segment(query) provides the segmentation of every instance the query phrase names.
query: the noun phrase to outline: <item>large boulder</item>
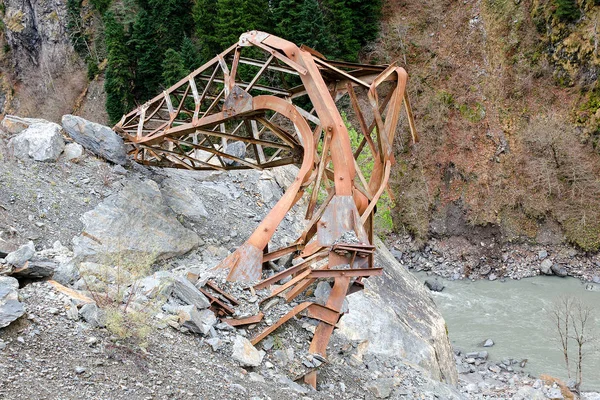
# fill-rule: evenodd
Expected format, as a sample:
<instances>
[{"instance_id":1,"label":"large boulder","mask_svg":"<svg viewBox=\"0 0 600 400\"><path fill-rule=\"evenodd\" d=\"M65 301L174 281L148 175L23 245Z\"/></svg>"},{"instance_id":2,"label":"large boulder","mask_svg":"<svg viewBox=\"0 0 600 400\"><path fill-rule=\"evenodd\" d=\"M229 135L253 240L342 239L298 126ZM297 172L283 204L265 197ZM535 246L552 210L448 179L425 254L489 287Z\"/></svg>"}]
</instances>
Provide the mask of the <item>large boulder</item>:
<instances>
[{"instance_id":1,"label":"large boulder","mask_svg":"<svg viewBox=\"0 0 600 400\"><path fill-rule=\"evenodd\" d=\"M37 161L56 161L62 152L65 146L64 140L61 134L61 127L57 124L45 121L32 124L8 142L8 147L12 152L15 157L22 159L32 158Z\"/></svg>"},{"instance_id":2,"label":"large boulder","mask_svg":"<svg viewBox=\"0 0 600 400\"><path fill-rule=\"evenodd\" d=\"M266 171L245 170L224 172L194 171L166 169L159 172L164 176L160 183L161 192L168 206L176 213L192 224L194 230L203 238L213 240L223 240L228 249L239 245L245 241L281 197L284 191L276 177L283 176L292 181L298 173L298 168L293 165ZM297 238L305 225L303 209L298 212L294 209L286 217L278 227L270 245L274 247L287 245Z\"/></svg>"},{"instance_id":3,"label":"large boulder","mask_svg":"<svg viewBox=\"0 0 600 400\"><path fill-rule=\"evenodd\" d=\"M83 118L72 115L64 115L62 118L62 126L69 136L75 141L91 152L103 158L116 164L124 165L127 163L126 150L123 140L111 129L103 125L85 120Z\"/></svg>"},{"instance_id":4,"label":"large boulder","mask_svg":"<svg viewBox=\"0 0 600 400\"><path fill-rule=\"evenodd\" d=\"M23 304L18 301L18 290L19 284L16 278L0 276L0 328L3 328L9 325L9 324L23 315L25 311Z\"/></svg>"},{"instance_id":5,"label":"large boulder","mask_svg":"<svg viewBox=\"0 0 600 400\"><path fill-rule=\"evenodd\" d=\"M447 332L445 322L425 287L403 266L399 264L383 243L377 237L375 241L376 249L375 266L384 268L384 274L379 277L371 277L365 281L365 289L347 297L349 304L349 312L340 319L338 332L351 340L368 340L367 352L388 357L398 357L420 366L434 379L456 385L458 378L454 356Z\"/></svg>"},{"instance_id":6,"label":"large boulder","mask_svg":"<svg viewBox=\"0 0 600 400\"><path fill-rule=\"evenodd\" d=\"M35 252L35 247L34 242L30 241L26 244L21 246L16 250L10 253L6 257L6 261L7 263L16 267L21 267L29 260L34 256Z\"/></svg>"},{"instance_id":7,"label":"large boulder","mask_svg":"<svg viewBox=\"0 0 600 400\"><path fill-rule=\"evenodd\" d=\"M31 125L37 123L47 123L48 121L42 119L28 118L24 118L12 115L6 115L0 124L3 130L11 134L17 134L28 128Z\"/></svg>"},{"instance_id":8,"label":"large boulder","mask_svg":"<svg viewBox=\"0 0 600 400\"><path fill-rule=\"evenodd\" d=\"M82 234L73 239L75 256L78 260L103 263L136 262L152 263L156 260L181 255L188 252L199 244L199 237L193 232L183 227L166 204L156 183L152 181L129 180L125 184L121 191L108 197L94 209L86 213L81 217L84 227Z\"/></svg>"}]
</instances>

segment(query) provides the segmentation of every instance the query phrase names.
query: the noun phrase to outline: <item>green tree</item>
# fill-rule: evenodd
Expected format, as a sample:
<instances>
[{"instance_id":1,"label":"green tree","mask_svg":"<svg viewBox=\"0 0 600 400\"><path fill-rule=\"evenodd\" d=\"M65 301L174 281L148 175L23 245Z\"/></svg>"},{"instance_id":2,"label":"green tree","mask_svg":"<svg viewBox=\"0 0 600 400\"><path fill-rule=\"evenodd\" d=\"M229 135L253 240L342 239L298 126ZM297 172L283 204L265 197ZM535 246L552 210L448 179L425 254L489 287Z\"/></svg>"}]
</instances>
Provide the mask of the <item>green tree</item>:
<instances>
[{"instance_id":1,"label":"green tree","mask_svg":"<svg viewBox=\"0 0 600 400\"><path fill-rule=\"evenodd\" d=\"M105 41L107 53L107 63L105 79L105 90L107 95L106 104L107 111L111 123L115 123L119 121L122 115L128 111L134 104L131 89L131 84L133 77L130 68L130 61L128 49L126 45L126 38L124 28L114 17L113 13L107 12L104 17L105 33Z\"/></svg>"},{"instance_id":2,"label":"green tree","mask_svg":"<svg viewBox=\"0 0 600 400\"><path fill-rule=\"evenodd\" d=\"M157 33L154 19L146 9L142 8L137 15L133 26L133 30L130 45L136 63L134 83L135 89L135 98L143 102L147 100L157 93L162 79L162 71L161 67L162 61L160 55L164 54L165 50L161 50L157 42Z\"/></svg>"},{"instance_id":3,"label":"green tree","mask_svg":"<svg viewBox=\"0 0 600 400\"><path fill-rule=\"evenodd\" d=\"M358 58L358 52L360 49L360 44L353 34L354 27L352 10L348 5L346 0L323 0L322 4L325 9L325 20L328 31L332 34L331 46L332 50L331 52L334 57L343 59L349 61L356 61Z\"/></svg>"},{"instance_id":4,"label":"green tree","mask_svg":"<svg viewBox=\"0 0 600 400\"><path fill-rule=\"evenodd\" d=\"M243 0L239 1L233 0L217 0L216 7L216 19L214 24L216 40L219 46L219 51L222 51L238 41L240 35L246 31L255 30L269 31L271 26L271 18L269 4L269 0Z\"/></svg>"},{"instance_id":5,"label":"green tree","mask_svg":"<svg viewBox=\"0 0 600 400\"><path fill-rule=\"evenodd\" d=\"M581 12L576 1L574 0L555 0L555 5L556 9L554 15L559 19L566 22L574 22L580 18Z\"/></svg>"},{"instance_id":6,"label":"green tree","mask_svg":"<svg viewBox=\"0 0 600 400\"><path fill-rule=\"evenodd\" d=\"M91 4L95 7L94 8L100 12L100 14L104 14L108 9L110 7L112 0L90 0Z\"/></svg>"},{"instance_id":7,"label":"green tree","mask_svg":"<svg viewBox=\"0 0 600 400\"><path fill-rule=\"evenodd\" d=\"M130 43L136 63L135 74L135 96L138 101L143 102L157 94L162 82L162 66L163 60L159 55L164 55L168 48L180 49L183 39L191 33L193 22L191 12L192 4L190 0L137 0L140 9L133 24L133 31Z\"/></svg>"},{"instance_id":8,"label":"green tree","mask_svg":"<svg viewBox=\"0 0 600 400\"><path fill-rule=\"evenodd\" d=\"M351 18L353 29L353 38L358 41L361 46L363 46L369 42L377 38L380 30L379 24L380 24L382 9L382 5L381 0L370 0L366 1L360 0L346 0L346 5L351 9Z\"/></svg>"},{"instance_id":9,"label":"green tree","mask_svg":"<svg viewBox=\"0 0 600 400\"><path fill-rule=\"evenodd\" d=\"M162 78L164 86L169 87L176 83L188 74L188 72L184 64L184 61L180 53L175 50L170 48L165 53L164 58L162 64Z\"/></svg>"},{"instance_id":10,"label":"green tree","mask_svg":"<svg viewBox=\"0 0 600 400\"><path fill-rule=\"evenodd\" d=\"M326 29L323 17L323 13L317 0L282 0L275 3L273 10L273 17L276 34L299 45L304 44L321 52L326 55L330 54L328 43L329 34Z\"/></svg>"},{"instance_id":11,"label":"green tree","mask_svg":"<svg viewBox=\"0 0 600 400\"><path fill-rule=\"evenodd\" d=\"M215 33L215 18L217 11L217 0L196 0L192 12L196 35L201 45L201 54L203 59L206 60L212 59L215 55L219 53L220 48L219 42Z\"/></svg>"},{"instance_id":12,"label":"green tree","mask_svg":"<svg viewBox=\"0 0 600 400\"><path fill-rule=\"evenodd\" d=\"M181 57L186 70L188 73L191 72L199 67L203 64L200 52L194 43L194 41L188 37L184 37L181 48Z\"/></svg>"}]
</instances>

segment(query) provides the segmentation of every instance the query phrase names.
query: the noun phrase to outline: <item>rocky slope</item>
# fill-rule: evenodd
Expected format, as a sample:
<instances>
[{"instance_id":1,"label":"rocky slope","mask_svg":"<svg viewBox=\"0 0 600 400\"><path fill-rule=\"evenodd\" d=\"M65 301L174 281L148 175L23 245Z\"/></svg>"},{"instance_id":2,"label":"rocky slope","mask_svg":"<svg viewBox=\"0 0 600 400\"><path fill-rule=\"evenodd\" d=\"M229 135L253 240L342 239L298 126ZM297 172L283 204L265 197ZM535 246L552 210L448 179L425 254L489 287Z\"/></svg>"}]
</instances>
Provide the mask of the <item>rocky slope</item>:
<instances>
[{"instance_id":1,"label":"rocky slope","mask_svg":"<svg viewBox=\"0 0 600 400\"><path fill-rule=\"evenodd\" d=\"M399 200L393 213L396 231L405 230L423 241L431 236L469 236L472 230L494 235L498 243L521 241L543 244L572 244L589 251L597 251L600 245L599 182L598 134L599 108L597 81L599 65L597 29L600 7L595 2L570 0L501 1L403 1L385 0L380 38L362 50L363 60L384 63L395 61L406 67L411 78L409 88L422 144L410 148L400 143L392 184ZM88 83L83 57L94 58L94 63L102 67L102 30L98 12L87 2L81 3L79 25L70 30L85 36L88 48L83 56L73 50L67 31L69 23L67 2L5 0L3 11L4 30L1 34L0 65L3 83L0 98L3 110L29 116L41 116L58 123L64 113L75 112L99 122L105 122L102 72ZM461 217L466 224L444 226L445 220Z\"/></svg>"},{"instance_id":2,"label":"rocky slope","mask_svg":"<svg viewBox=\"0 0 600 400\"><path fill-rule=\"evenodd\" d=\"M199 291L209 270L247 237L296 176L295 166L265 171L238 171L230 174L146 169L135 165L112 165L78 145L60 126L46 121L9 118L2 122L0 213L1 262L2 280L0 311L2 341L1 395L10 398L68 398L74 390L107 398L183 398L201 393L209 399L224 391L231 397L296 398L301 394L310 398L461 398L460 391L448 384L457 384L456 366L443 321L424 287L379 244L378 263L386 268L386 277L368 282L364 292L349 298L349 311L331 342L327 361L311 358L306 351L315 327L307 317L290 322L255 348L243 339L265 326L236 330L218 321L208 307L206 297ZM282 223L273 240L274 246L289 243L304 225L300 213L292 212ZM321 367L318 393L290 380L317 366ZM275 302L266 318L277 318L290 308L287 304ZM234 286L230 290L252 310L252 295ZM113 154L122 145L117 142L98 154ZM307 296L325 296L322 284ZM131 313L115 314L114 309L130 308ZM41 276L59 281L36 282ZM95 149L86 140L80 140L88 149Z\"/></svg>"}]
</instances>

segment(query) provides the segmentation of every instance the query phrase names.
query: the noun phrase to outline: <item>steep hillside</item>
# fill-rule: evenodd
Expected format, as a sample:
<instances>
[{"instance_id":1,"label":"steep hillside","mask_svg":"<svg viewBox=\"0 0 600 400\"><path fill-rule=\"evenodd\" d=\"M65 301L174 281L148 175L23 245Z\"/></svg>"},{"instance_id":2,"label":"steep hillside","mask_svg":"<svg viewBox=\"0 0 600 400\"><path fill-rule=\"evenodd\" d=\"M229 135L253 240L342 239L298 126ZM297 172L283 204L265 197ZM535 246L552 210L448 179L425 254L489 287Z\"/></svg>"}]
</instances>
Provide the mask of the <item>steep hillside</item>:
<instances>
[{"instance_id":1,"label":"steep hillside","mask_svg":"<svg viewBox=\"0 0 600 400\"><path fill-rule=\"evenodd\" d=\"M591 2L543 1L483 0L458 2L410 1L388 2L384 14L383 35L368 55L371 60L386 61L398 60L407 67L411 78L410 87L416 119L423 140L414 148L400 147L394 183L398 194L396 222L420 238L426 238L429 233L444 235L463 235L470 224L480 228L467 230L476 237L484 233L505 240L519 239L558 242L564 233L567 241L586 250L597 250L600 246L600 159L597 146L598 128L597 74L599 69L596 29L600 8Z\"/></svg>"}]
</instances>

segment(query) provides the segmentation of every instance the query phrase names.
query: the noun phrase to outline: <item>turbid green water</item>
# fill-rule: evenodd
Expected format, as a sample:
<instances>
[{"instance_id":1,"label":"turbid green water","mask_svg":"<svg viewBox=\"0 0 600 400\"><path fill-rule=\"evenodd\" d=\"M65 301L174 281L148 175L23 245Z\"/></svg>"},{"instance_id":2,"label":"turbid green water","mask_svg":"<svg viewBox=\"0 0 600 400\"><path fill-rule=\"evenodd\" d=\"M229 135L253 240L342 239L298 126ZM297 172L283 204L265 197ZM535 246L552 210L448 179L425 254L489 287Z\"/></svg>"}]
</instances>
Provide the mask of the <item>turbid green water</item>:
<instances>
[{"instance_id":1,"label":"turbid green water","mask_svg":"<svg viewBox=\"0 0 600 400\"><path fill-rule=\"evenodd\" d=\"M557 334L549 313L555 300L562 295L568 295L580 298L583 303L595 308L594 318L590 325L593 329L596 336L600 339L600 290L594 291L585 290L585 285L576 279L541 276L521 280L493 281L454 281L440 280L447 287L441 292L430 292L445 319L448 327L450 339L456 348L466 351L485 350L479 344L490 337L496 344L492 347L486 349L494 361L500 361L504 358L528 359L525 371L537 376L543 373L559 377L566 380L567 376L561 349L557 340ZM600 390L600 350L584 359L583 378L583 388L587 390ZM429 278L424 272L415 274L422 281Z\"/></svg>"}]
</instances>

